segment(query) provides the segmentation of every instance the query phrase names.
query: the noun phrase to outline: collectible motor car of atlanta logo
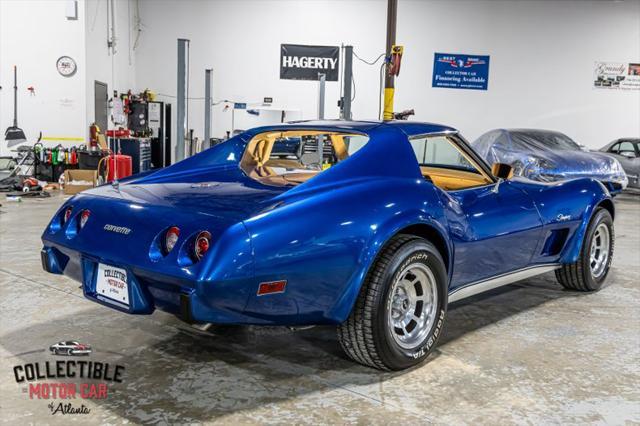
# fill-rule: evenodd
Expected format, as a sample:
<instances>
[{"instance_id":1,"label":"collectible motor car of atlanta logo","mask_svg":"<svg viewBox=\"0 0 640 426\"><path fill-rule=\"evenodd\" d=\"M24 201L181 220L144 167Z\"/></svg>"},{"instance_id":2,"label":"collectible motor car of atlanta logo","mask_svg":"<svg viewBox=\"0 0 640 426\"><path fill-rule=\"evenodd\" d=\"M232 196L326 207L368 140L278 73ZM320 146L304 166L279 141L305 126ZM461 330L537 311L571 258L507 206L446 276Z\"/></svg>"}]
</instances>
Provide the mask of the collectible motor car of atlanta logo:
<instances>
[{"instance_id":1,"label":"collectible motor car of atlanta logo","mask_svg":"<svg viewBox=\"0 0 640 426\"><path fill-rule=\"evenodd\" d=\"M91 346L87 344L80 343L77 341L61 341L57 343L50 346L49 349L53 355L79 356L83 355L85 356L91 354Z\"/></svg>"},{"instance_id":2,"label":"collectible motor car of atlanta logo","mask_svg":"<svg viewBox=\"0 0 640 426\"><path fill-rule=\"evenodd\" d=\"M32 361L13 366L13 373L16 383L22 387L22 393L27 395L30 400L47 400L50 414L90 414L91 410L83 404L78 404L76 400L97 399L106 399L112 391L112 386L123 382L125 366L94 360L73 358L82 355L87 356L91 354L92 350L90 345L76 340L63 340L49 346L50 353L55 356L64 356L54 360ZM44 351L30 351L27 353L41 353Z\"/></svg>"}]
</instances>

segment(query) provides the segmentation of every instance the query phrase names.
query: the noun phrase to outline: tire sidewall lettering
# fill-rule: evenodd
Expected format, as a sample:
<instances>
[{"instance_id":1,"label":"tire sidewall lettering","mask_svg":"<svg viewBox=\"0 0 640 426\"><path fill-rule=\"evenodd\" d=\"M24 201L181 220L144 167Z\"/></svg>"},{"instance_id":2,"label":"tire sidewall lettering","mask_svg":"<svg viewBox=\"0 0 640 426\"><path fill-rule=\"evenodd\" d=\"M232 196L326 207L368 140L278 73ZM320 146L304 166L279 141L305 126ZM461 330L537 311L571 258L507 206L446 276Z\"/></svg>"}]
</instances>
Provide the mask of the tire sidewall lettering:
<instances>
[{"instance_id":1,"label":"tire sidewall lettering","mask_svg":"<svg viewBox=\"0 0 640 426\"><path fill-rule=\"evenodd\" d=\"M400 354L407 359L411 359L413 364L417 361L427 356L435 346L441 334L446 315L446 285L439 282L442 277L435 266L438 262L434 256L430 251L418 248L411 252L399 265L390 276L390 283L396 282L395 281L400 273L412 264L421 263L430 269L435 275L438 282L438 298L436 308L438 312L435 323L422 344L416 348L412 349L408 349L402 348L396 345L391 335L388 336L389 343L394 346L394 351ZM391 308L392 296L391 283L385 301L385 318ZM446 280L446 271L443 271L445 280ZM388 330L389 334L393 330Z\"/></svg>"}]
</instances>

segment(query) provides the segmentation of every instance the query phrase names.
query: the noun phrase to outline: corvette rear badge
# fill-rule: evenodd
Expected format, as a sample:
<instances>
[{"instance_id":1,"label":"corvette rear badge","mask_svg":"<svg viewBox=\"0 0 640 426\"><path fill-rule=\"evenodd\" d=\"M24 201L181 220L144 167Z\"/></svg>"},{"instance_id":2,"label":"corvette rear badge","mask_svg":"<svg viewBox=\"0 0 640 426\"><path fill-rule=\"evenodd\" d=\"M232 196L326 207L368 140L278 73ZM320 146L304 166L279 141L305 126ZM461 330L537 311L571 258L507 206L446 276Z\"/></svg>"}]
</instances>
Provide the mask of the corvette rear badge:
<instances>
[{"instance_id":1,"label":"corvette rear badge","mask_svg":"<svg viewBox=\"0 0 640 426\"><path fill-rule=\"evenodd\" d=\"M110 224L105 224L103 228L103 230L111 232L119 233L124 235L128 235L131 231L131 229L123 226L118 226Z\"/></svg>"}]
</instances>

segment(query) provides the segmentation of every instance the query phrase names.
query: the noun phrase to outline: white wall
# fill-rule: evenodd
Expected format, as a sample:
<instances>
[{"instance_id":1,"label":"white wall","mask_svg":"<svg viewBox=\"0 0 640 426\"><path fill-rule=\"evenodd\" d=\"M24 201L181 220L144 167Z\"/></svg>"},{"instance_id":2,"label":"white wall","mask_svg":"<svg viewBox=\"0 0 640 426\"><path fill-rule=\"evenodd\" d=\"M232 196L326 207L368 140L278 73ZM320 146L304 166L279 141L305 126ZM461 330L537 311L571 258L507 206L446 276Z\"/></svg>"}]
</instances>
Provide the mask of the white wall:
<instances>
[{"instance_id":1,"label":"white wall","mask_svg":"<svg viewBox=\"0 0 640 426\"><path fill-rule=\"evenodd\" d=\"M429 2L400 0L398 39L407 45L402 73L397 85L400 105L415 106L418 119L449 123L473 139L488 129L500 127L533 127L559 130L591 148L599 148L611 140L624 136L640 136L640 91L619 91L593 88L594 61L640 62L640 1L443 1ZM489 91L480 91L431 88L433 51L490 55Z\"/></svg>"},{"instance_id":2,"label":"white wall","mask_svg":"<svg viewBox=\"0 0 640 426\"><path fill-rule=\"evenodd\" d=\"M462 130L469 140L489 129L499 127L535 127L561 130L585 145L596 148L615 138L626 135L640 135L640 93L592 89L594 61L640 62L640 1L426 1L399 0L398 43L406 45L402 69L396 84L396 110L415 108L415 119L449 124ZM314 82L279 80L279 47L281 43L331 45L352 44L360 56L371 60L384 50L385 38L386 1L376 0L315 1L259 0L178 1L140 0L140 15L144 28L136 58L136 81L140 89L147 87L167 95L176 95L176 38L191 39L191 97L202 97L204 92L204 68L214 68L214 98L251 102L271 95L277 104L301 110L304 118L315 118L317 86ZM434 51L453 53L486 54L491 55L489 91L430 88ZM356 95L353 107L354 118L375 118L378 112L378 68L355 60ZM190 125L200 137L203 132L203 102L193 99L190 103ZM216 106L213 117L214 136L230 128L230 113ZM328 118L337 116L338 83L328 83L326 109Z\"/></svg>"},{"instance_id":3,"label":"white wall","mask_svg":"<svg viewBox=\"0 0 640 426\"><path fill-rule=\"evenodd\" d=\"M11 155L4 138L4 131L13 122L13 65L18 65L18 126L24 130L30 145L35 142L41 130L45 137L83 137L85 125L85 83L84 6L81 1L78 5L79 20L66 20L66 1L56 0L24 0L20 1L0 1L0 84L2 88L0 94L0 155ZM71 77L62 77L56 69L56 60L63 55L71 56L78 65L77 73ZM48 141L46 145L70 145L78 142ZM35 88L35 96L30 96L27 89L30 85Z\"/></svg>"},{"instance_id":4,"label":"white wall","mask_svg":"<svg viewBox=\"0 0 640 426\"><path fill-rule=\"evenodd\" d=\"M121 93L131 89L135 90L135 58L134 45L136 36L135 27L136 1L120 0L115 0L116 53L112 58L110 54L107 43L108 38L107 23L107 0L84 0L86 23L85 31L86 41L87 74L86 83L86 129L85 133L88 137L88 126L95 121L94 84L96 80L107 84L110 98L114 89Z\"/></svg>"},{"instance_id":5,"label":"white wall","mask_svg":"<svg viewBox=\"0 0 640 426\"><path fill-rule=\"evenodd\" d=\"M148 87L162 94L176 96L177 54L177 37L190 39L191 73L190 98L204 97L204 68L214 68L213 99L229 99L241 102L261 101L265 96L273 97L275 104L302 111L304 118L312 118L316 115L318 86L316 82L279 80L279 55L281 43L339 45L343 42L358 46L357 51L364 56L376 56L384 50L384 27L386 11L384 2L334 1L144 1L140 2L140 15L144 28L136 58L136 80L141 88ZM369 67L356 63L355 67L357 90L353 113L360 117L372 117L376 115L378 76L377 67ZM223 112L222 105L213 108L213 136L222 136L231 126L231 112ZM203 137L204 105L202 100L191 100L190 105L190 127L194 128L198 136ZM327 82L326 105L326 118L337 118L338 112L339 82ZM175 99L166 97L159 98L173 103L175 119ZM247 113L238 110L237 116ZM382 30L371 30L377 26Z\"/></svg>"},{"instance_id":6,"label":"white wall","mask_svg":"<svg viewBox=\"0 0 640 426\"><path fill-rule=\"evenodd\" d=\"M176 38L191 38L191 98L202 98L204 90L204 68L214 68L214 98L249 102L272 96L276 104L300 110L304 118L316 117L317 83L279 79L279 47L281 43L322 44L329 45L352 44L359 55L372 60L385 49L386 0L309 0L299 1L277 0L117 0L118 53L113 72L107 49L106 0L78 1L78 20L65 19L66 0L0 0L0 131L12 125L12 64L19 66L19 123L32 144L41 130L48 137L86 137L89 124L94 121L93 81L107 81L109 89L142 91L145 87L169 96L176 95ZM450 124L462 130L469 140L494 127L539 127L561 130L589 147L597 147L614 138L626 135L640 135L640 92L592 89L594 61L640 62L640 0L612 1L457 1L399 0L398 42L405 45L402 72L396 83L396 110L415 108L416 119ZM491 56L489 91L430 88L434 51L456 53L487 54ZM378 112L379 68L354 61L356 96L353 107L354 118L375 118ZM214 107L213 134L220 137L230 128L231 114L218 106ZM79 71L71 78L60 77L55 66L56 59L64 54L75 58ZM190 100L190 125L200 137L203 132L203 100ZM326 117L336 118L339 83L329 82L327 86ZM143 27L137 50L133 51L138 6ZM8 154L5 141L0 140L0 154ZM35 86L36 96L30 97L26 87ZM159 97L164 100L176 103L173 97Z\"/></svg>"}]
</instances>

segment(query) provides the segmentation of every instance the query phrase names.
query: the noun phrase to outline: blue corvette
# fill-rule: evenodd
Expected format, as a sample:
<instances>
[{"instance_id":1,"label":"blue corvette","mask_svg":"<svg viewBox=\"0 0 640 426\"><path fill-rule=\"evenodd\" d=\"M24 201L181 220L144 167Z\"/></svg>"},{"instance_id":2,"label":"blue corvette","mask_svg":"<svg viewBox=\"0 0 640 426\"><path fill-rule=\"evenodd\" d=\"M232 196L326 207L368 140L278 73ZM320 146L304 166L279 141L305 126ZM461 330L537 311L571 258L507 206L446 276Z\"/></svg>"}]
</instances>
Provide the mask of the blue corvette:
<instances>
[{"instance_id":1,"label":"blue corvette","mask_svg":"<svg viewBox=\"0 0 640 426\"><path fill-rule=\"evenodd\" d=\"M151 314L156 308L175 314L187 322L288 325L336 324L340 343L351 359L374 368L397 370L413 366L428 356L442 331L448 304L487 290L552 270L565 288L582 291L598 291L607 276L614 250L614 207L608 190L597 180L585 178L552 183L539 183L516 177L508 164L486 165L455 129L439 125L403 121L375 122L322 121L293 123L252 129L206 151L167 168L80 193L64 203L43 233L42 263L45 270L81 281L86 298L129 314Z\"/></svg>"}]
</instances>

